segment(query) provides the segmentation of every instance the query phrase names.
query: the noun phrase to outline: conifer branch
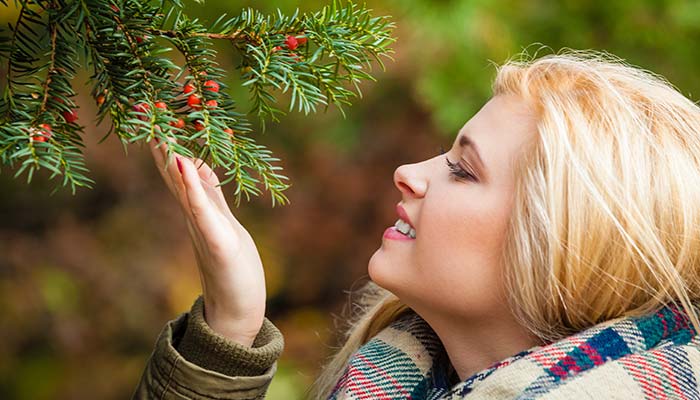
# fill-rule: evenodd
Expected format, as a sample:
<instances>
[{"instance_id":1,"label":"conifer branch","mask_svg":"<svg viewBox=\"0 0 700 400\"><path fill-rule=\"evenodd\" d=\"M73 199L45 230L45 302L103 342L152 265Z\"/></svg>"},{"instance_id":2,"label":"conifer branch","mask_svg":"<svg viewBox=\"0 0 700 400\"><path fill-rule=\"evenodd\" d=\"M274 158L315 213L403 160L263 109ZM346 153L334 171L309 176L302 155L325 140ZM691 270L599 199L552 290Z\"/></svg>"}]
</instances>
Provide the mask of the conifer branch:
<instances>
[{"instance_id":1,"label":"conifer branch","mask_svg":"<svg viewBox=\"0 0 700 400\"><path fill-rule=\"evenodd\" d=\"M12 166L19 160L20 165L15 177L28 169L28 183L36 169L44 167L64 176L63 185L70 183L74 194L77 186L91 187L81 153L83 128L78 124L71 82L78 68L78 50L83 49L91 71L92 96L98 104L98 123L109 114L110 126L100 143L113 133L126 145L159 137L166 143L168 152L201 159L226 170L221 186L235 180L236 206L244 195L248 199L261 193L260 184L272 194L272 205L289 202L283 191L290 187L270 151L250 138L251 125L245 115L252 114L259 118L264 130L266 120L277 121L285 112L276 106L278 94L289 94L289 111L316 112L319 106L344 108L354 96L362 97L359 82L374 79L369 72L374 61L384 68L381 57L390 55L392 23L385 17L372 17L369 10L354 3L335 1L317 13L267 16L249 8L233 17L222 16L209 27L186 16L180 0L162 0L158 5L134 0L17 0L20 15L10 31L0 30L0 60L8 62L7 84L0 102L0 162ZM228 40L241 59L241 73L251 96L251 110L239 113L223 82L224 73L215 62L214 40ZM184 57L184 66L175 65L166 42Z\"/></svg>"}]
</instances>

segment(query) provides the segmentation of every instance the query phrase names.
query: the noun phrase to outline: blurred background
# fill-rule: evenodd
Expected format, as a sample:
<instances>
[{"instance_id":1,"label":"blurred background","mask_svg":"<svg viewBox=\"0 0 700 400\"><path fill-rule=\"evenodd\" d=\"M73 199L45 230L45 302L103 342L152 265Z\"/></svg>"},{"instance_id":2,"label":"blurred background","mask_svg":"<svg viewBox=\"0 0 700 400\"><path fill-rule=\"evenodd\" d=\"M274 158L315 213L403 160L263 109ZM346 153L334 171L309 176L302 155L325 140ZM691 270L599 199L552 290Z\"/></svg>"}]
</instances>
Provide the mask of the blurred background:
<instances>
[{"instance_id":1,"label":"blurred background","mask_svg":"<svg viewBox=\"0 0 700 400\"><path fill-rule=\"evenodd\" d=\"M664 76L693 101L700 88L700 59L695 55L700 38L700 2L675 0L542 1L468 0L374 0L367 3L376 15L391 15L397 24L394 61L387 61L387 70L375 69L376 82L362 85L364 98L348 109L345 120L336 109L308 117L292 112L255 139L273 151L293 185L286 193L292 204L271 208L268 194L232 210L255 239L265 266L268 291L267 316L285 333L286 347L267 397L271 399L299 399L337 344L349 292L367 282L367 261L381 243L382 231L396 221L394 206L402 198L391 180L396 166L423 160L450 146L459 128L488 100L495 66L526 48L534 53L542 44L557 52L561 47L602 49ZM0 175L0 399L121 399L130 397L164 323L187 311L200 291L195 259L183 217L156 170L147 147L135 144L125 150L115 136L98 145L108 125L94 126L95 106L89 95L85 71L77 79L79 122L85 125L85 157L95 189L79 189L74 197L67 188L48 196L56 181L48 181L45 171L26 184L26 173L16 180L7 168ZM221 13L235 14L247 6L271 12L315 11L327 3L320 1L265 1L207 0L205 7L191 1L189 13L212 23ZM227 82L242 111L248 109L247 93L239 84L236 54L220 42L218 63L232 72ZM0 23L5 24L17 15L11 8L0 8ZM223 188L233 208L232 184Z\"/></svg>"}]
</instances>

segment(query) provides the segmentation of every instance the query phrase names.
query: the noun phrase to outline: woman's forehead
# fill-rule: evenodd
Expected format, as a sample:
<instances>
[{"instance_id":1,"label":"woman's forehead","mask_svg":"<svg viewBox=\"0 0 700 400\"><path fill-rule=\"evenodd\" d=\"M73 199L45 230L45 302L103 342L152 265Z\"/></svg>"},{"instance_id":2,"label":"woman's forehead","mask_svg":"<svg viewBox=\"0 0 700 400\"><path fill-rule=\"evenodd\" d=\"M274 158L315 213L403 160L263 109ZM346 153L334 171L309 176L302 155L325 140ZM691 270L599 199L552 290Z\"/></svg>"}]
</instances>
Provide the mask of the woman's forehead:
<instances>
[{"instance_id":1,"label":"woman's forehead","mask_svg":"<svg viewBox=\"0 0 700 400\"><path fill-rule=\"evenodd\" d=\"M475 162L480 162L486 170L494 170L498 164L508 159L526 142L533 138L536 127L535 115L525 102L515 95L499 95L490 99L460 130L455 139L455 145L465 153L470 155Z\"/></svg>"}]
</instances>

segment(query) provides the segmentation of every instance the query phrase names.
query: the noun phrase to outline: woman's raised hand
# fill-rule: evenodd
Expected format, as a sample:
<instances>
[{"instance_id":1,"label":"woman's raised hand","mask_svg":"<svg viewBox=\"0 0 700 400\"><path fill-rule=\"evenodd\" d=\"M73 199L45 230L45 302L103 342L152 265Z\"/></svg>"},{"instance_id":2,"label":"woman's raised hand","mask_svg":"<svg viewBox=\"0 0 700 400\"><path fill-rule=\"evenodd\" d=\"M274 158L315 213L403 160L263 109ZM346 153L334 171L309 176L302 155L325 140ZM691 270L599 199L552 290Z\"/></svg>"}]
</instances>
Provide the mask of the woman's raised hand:
<instances>
[{"instance_id":1,"label":"woman's raised hand","mask_svg":"<svg viewBox=\"0 0 700 400\"><path fill-rule=\"evenodd\" d=\"M150 140L149 144L156 165L167 186L178 202L184 215L195 252L203 294L206 321L213 330L219 334L244 345L251 346L263 323L266 297L264 273L260 257L252 237L230 211L220 187L218 178L208 165L199 159L191 159L172 153L169 160L166 159L167 153L165 144Z\"/></svg>"}]
</instances>

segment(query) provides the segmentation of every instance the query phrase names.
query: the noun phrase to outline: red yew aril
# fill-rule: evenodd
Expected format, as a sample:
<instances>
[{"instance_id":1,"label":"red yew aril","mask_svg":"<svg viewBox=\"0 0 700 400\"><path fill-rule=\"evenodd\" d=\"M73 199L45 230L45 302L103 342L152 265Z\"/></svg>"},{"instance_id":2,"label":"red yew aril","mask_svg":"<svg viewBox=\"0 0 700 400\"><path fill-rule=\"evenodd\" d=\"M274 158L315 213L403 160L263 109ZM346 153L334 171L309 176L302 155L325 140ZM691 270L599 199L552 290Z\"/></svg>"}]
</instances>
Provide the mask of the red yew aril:
<instances>
[{"instance_id":1,"label":"red yew aril","mask_svg":"<svg viewBox=\"0 0 700 400\"><path fill-rule=\"evenodd\" d=\"M48 141L48 138L52 136L51 127L49 124L40 124L39 127L42 128L37 134L36 129L33 129L29 132L33 132L30 134L32 142L33 141L39 141L44 142Z\"/></svg>"},{"instance_id":2,"label":"red yew aril","mask_svg":"<svg viewBox=\"0 0 700 400\"><path fill-rule=\"evenodd\" d=\"M205 82L204 86L206 90L209 90L213 92L219 92L220 85L215 81L213 80L209 80Z\"/></svg>"},{"instance_id":3,"label":"red yew aril","mask_svg":"<svg viewBox=\"0 0 700 400\"><path fill-rule=\"evenodd\" d=\"M194 123L194 126L195 130L200 131L204 129L205 127L204 123L200 120L196 120Z\"/></svg>"},{"instance_id":4,"label":"red yew aril","mask_svg":"<svg viewBox=\"0 0 700 400\"><path fill-rule=\"evenodd\" d=\"M223 131L231 136L235 135L234 134L234 131L230 128L225 128Z\"/></svg>"},{"instance_id":5,"label":"red yew aril","mask_svg":"<svg viewBox=\"0 0 700 400\"><path fill-rule=\"evenodd\" d=\"M167 106L165 102L159 101L154 104L156 108L164 110L167 110Z\"/></svg>"},{"instance_id":6,"label":"red yew aril","mask_svg":"<svg viewBox=\"0 0 700 400\"><path fill-rule=\"evenodd\" d=\"M218 106L218 102L215 100L209 100L205 102L206 106L210 108L214 108Z\"/></svg>"},{"instance_id":7,"label":"red yew aril","mask_svg":"<svg viewBox=\"0 0 700 400\"><path fill-rule=\"evenodd\" d=\"M136 111L142 113L146 113L150 108L149 104L147 103L140 103L135 105L134 104L133 109Z\"/></svg>"},{"instance_id":8,"label":"red yew aril","mask_svg":"<svg viewBox=\"0 0 700 400\"><path fill-rule=\"evenodd\" d=\"M298 46L298 41L296 37L294 36L288 35L285 41L285 43L290 50L295 50Z\"/></svg>"},{"instance_id":9,"label":"red yew aril","mask_svg":"<svg viewBox=\"0 0 700 400\"><path fill-rule=\"evenodd\" d=\"M188 94L194 91L195 89L193 85L191 84L185 84L183 92L186 94Z\"/></svg>"},{"instance_id":10,"label":"red yew aril","mask_svg":"<svg viewBox=\"0 0 700 400\"><path fill-rule=\"evenodd\" d=\"M297 37L297 41L299 46L302 46L306 44L308 39L304 36L300 37Z\"/></svg>"},{"instance_id":11,"label":"red yew aril","mask_svg":"<svg viewBox=\"0 0 700 400\"><path fill-rule=\"evenodd\" d=\"M139 103L133 106L134 111L138 112L139 113L146 113L149 109L150 111L150 105L147 103ZM138 118L143 121L145 121L149 118L143 115L139 115Z\"/></svg>"},{"instance_id":12,"label":"red yew aril","mask_svg":"<svg viewBox=\"0 0 700 400\"><path fill-rule=\"evenodd\" d=\"M190 95L188 98L187 102L188 106L196 110L202 109L201 108L201 99L195 95Z\"/></svg>"},{"instance_id":13,"label":"red yew aril","mask_svg":"<svg viewBox=\"0 0 700 400\"><path fill-rule=\"evenodd\" d=\"M64 111L62 114L67 123L74 123L77 119L78 118L76 110L73 110L69 111Z\"/></svg>"},{"instance_id":14,"label":"red yew aril","mask_svg":"<svg viewBox=\"0 0 700 400\"><path fill-rule=\"evenodd\" d=\"M185 121L182 119L180 117L177 121L171 122L170 121L170 125L177 128L182 129L185 127Z\"/></svg>"}]
</instances>

